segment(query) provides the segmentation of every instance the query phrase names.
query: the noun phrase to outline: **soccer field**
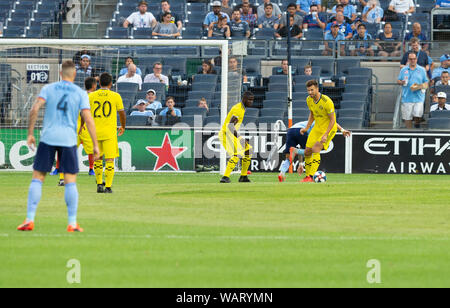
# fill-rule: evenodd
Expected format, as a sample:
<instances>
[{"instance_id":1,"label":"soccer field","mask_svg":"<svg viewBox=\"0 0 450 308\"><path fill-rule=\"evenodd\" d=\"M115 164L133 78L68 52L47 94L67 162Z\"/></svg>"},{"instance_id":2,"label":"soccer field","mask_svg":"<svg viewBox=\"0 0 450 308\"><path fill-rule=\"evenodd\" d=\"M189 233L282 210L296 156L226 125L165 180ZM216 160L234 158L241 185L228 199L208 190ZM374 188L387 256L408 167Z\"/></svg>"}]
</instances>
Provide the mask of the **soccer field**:
<instances>
[{"instance_id":1,"label":"soccer field","mask_svg":"<svg viewBox=\"0 0 450 308\"><path fill-rule=\"evenodd\" d=\"M56 187L57 177L48 177L43 187L43 196L37 212L35 232L22 233L15 230L25 217L27 196L31 173L1 173L0 178L0 287L263 287L450 287L450 229L448 224L450 217L450 177L446 175L356 175L328 174L327 184L300 184L298 175L290 175L286 183L278 183L275 174L251 175L252 183L237 183L238 175L232 177L233 184L219 184L218 174L117 173L114 182L114 194L97 194L93 176L80 175L78 181L80 197L78 219L85 232L80 234L66 233L67 213L64 201L64 188ZM69 259L79 260L81 267L81 284L69 284L66 279ZM378 259L381 284L368 284L367 273L373 269L366 264L371 259Z\"/></svg>"}]
</instances>

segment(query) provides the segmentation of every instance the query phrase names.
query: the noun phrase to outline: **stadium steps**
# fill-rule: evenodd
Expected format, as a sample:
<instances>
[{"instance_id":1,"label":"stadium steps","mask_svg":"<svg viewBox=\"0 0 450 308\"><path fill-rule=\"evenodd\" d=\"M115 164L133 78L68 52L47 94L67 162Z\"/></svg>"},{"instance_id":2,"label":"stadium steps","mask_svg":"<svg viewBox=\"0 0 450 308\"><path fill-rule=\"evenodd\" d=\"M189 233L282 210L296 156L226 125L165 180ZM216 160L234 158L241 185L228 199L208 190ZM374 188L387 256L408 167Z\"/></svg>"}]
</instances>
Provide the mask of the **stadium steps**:
<instances>
[{"instance_id":1,"label":"stadium steps","mask_svg":"<svg viewBox=\"0 0 450 308\"><path fill-rule=\"evenodd\" d=\"M93 1L94 5L93 12L93 16L86 16L89 23L90 22L98 24L97 31L97 37L103 37L106 32L106 28L108 27L112 16L117 4L117 0L97 0Z\"/></svg>"}]
</instances>

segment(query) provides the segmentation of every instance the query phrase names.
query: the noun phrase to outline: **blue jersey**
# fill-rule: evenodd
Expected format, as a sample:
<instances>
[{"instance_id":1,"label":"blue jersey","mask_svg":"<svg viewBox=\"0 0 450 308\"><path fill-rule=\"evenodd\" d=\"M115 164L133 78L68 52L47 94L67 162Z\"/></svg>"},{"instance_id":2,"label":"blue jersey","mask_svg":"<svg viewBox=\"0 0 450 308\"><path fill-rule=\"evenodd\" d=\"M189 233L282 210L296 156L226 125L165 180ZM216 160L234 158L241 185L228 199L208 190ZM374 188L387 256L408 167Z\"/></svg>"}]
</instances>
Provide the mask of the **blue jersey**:
<instances>
[{"instance_id":1,"label":"blue jersey","mask_svg":"<svg viewBox=\"0 0 450 308\"><path fill-rule=\"evenodd\" d=\"M44 86L40 93L39 97L45 100L45 109L43 127L40 140L48 145L66 147L72 147L77 145L77 121L81 109L90 109L88 94L76 85L66 81L61 81Z\"/></svg>"},{"instance_id":2,"label":"blue jersey","mask_svg":"<svg viewBox=\"0 0 450 308\"><path fill-rule=\"evenodd\" d=\"M425 91L419 90L413 92L410 88L414 83L418 84L422 84L428 81L426 70L421 66L417 65L415 70L411 70L409 66L405 66L399 73L398 80L404 81L407 80L407 84L402 87L402 103L423 103L425 99Z\"/></svg>"},{"instance_id":3,"label":"blue jersey","mask_svg":"<svg viewBox=\"0 0 450 308\"><path fill-rule=\"evenodd\" d=\"M294 128L303 129L301 128L306 128L308 121L301 121L303 122L299 122L293 125L290 129ZM306 133L308 136L310 132L313 129L315 122L313 122L310 128Z\"/></svg>"}]
</instances>

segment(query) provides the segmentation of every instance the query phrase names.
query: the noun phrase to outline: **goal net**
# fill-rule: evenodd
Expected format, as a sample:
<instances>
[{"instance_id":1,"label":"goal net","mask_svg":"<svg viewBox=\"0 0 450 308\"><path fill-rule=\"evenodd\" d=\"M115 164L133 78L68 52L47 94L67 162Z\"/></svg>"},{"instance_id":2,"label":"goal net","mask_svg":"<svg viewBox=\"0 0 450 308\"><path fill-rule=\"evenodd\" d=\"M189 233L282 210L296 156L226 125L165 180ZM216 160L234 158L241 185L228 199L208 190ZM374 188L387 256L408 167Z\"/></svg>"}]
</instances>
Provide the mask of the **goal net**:
<instances>
[{"instance_id":1,"label":"goal net","mask_svg":"<svg viewBox=\"0 0 450 308\"><path fill-rule=\"evenodd\" d=\"M98 76L105 71L113 75L113 89L121 94L127 116L131 113L139 100L148 100L147 91L153 89L156 93L156 98L165 108L165 100L169 95L175 98L175 107L188 112L181 117L181 122L187 121L188 127L213 127L217 130L224 121L230 107L240 101L243 90L243 73L242 66L245 55L244 43L221 40L64 40L2 39L0 43L0 169L15 170L31 170L34 154L26 147L26 138L29 112L41 89L47 84L60 80L59 72L61 63L66 60L73 60L77 66L77 75L75 83L84 89L84 79L90 76ZM117 83L119 77L126 73L125 63L130 56L142 78L142 85L136 88L130 83ZM226 154L222 147L213 159L200 157L200 164L211 165L220 162L220 169L223 174L226 164ZM189 108L196 107L198 102L202 98L206 99L209 110L199 121L197 115L190 114ZM145 79L151 74L157 75L154 70L156 62L162 65L162 75L168 76L169 84L155 84L154 79ZM201 71L204 59L213 63L212 69L216 71L216 77L210 78L203 76L196 78ZM127 171L143 169L122 160L118 169ZM87 158L80 149L81 165L81 170L86 170ZM39 140L39 131L43 116L42 110L37 123L35 135ZM152 130L154 126L162 127L167 124L155 122L155 117L151 126L145 127ZM127 127L140 126L133 122L128 122ZM194 134L194 130L187 130L182 133ZM232 61L236 61L236 66L232 66ZM169 167L160 170L173 170ZM180 127L179 122L174 127Z\"/></svg>"}]
</instances>

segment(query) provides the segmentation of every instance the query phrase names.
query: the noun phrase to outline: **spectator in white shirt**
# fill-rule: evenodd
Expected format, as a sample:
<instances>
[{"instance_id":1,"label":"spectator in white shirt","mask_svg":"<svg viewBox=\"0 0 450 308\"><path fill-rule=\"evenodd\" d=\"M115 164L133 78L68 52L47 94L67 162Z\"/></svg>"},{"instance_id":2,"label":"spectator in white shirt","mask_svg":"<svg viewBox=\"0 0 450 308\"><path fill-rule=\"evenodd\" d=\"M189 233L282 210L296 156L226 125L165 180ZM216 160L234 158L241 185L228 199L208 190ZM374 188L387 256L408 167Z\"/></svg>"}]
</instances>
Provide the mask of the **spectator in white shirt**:
<instances>
[{"instance_id":1,"label":"spectator in white shirt","mask_svg":"<svg viewBox=\"0 0 450 308\"><path fill-rule=\"evenodd\" d=\"M441 111L445 110L450 111L450 104L447 104L446 102L447 96L445 92L439 92L437 95L438 100L438 104L435 104L430 107L430 112L435 111Z\"/></svg>"},{"instance_id":2,"label":"spectator in white shirt","mask_svg":"<svg viewBox=\"0 0 450 308\"><path fill-rule=\"evenodd\" d=\"M135 83L139 85L139 90L141 89L142 83L142 79L140 75L136 74L136 65L134 64L130 64L128 67L128 71L126 75L120 76L118 80L117 79L117 83L121 83L126 82L131 83Z\"/></svg>"},{"instance_id":3,"label":"spectator in white shirt","mask_svg":"<svg viewBox=\"0 0 450 308\"><path fill-rule=\"evenodd\" d=\"M389 5L389 10L394 12L398 14L405 15L409 13L414 13L415 11L415 5L413 0L392 0Z\"/></svg>"},{"instance_id":4,"label":"spectator in white shirt","mask_svg":"<svg viewBox=\"0 0 450 308\"><path fill-rule=\"evenodd\" d=\"M153 73L151 74L146 75L144 79L144 83L163 83L166 85L166 89L168 88L169 84L169 82L168 77L162 74L162 70L163 66L161 62L157 62L153 64Z\"/></svg>"},{"instance_id":5,"label":"spectator in white shirt","mask_svg":"<svg viewBox=\"0 0 450 308\"><path fill-rule=\"evenodd\" d=\"M133 13L124 21L123 26L124 28L128 28L130 24L134 27L137 28L153 28L157 25L157 21L153 14L147 11L148 6L146 1L141 1L138 7L139 11Z\"/></svg>"},{"instance_id":6,"label":"spectator in white shirt","mask_svg":"<svg viewBox=\"0 0 450 308\"><path fill-rule=\"evenodd\" d=\"M146 104L146 108L147 110L151 109L155 111L163 107L160 101L156 100L156 91L153 89L148 89L146 93L146 98L144 101L143 99L139 100L133 108L134 109L138 108L138 106L143 100Z\"/></svg>"},{"instance_id":7,"label":"spectator in white shirt","mask_svg":"<svg viewBox=\"0 0 450 308\"><path fill-rule=\"evenodd\" d=\"M154 116L154 114L152 110L146 110L146 104L144 100L141 100L136 106L138 110L133 111L130 115L131 116L143 116L150 117Z\"/></svg>"}]
</instances>

